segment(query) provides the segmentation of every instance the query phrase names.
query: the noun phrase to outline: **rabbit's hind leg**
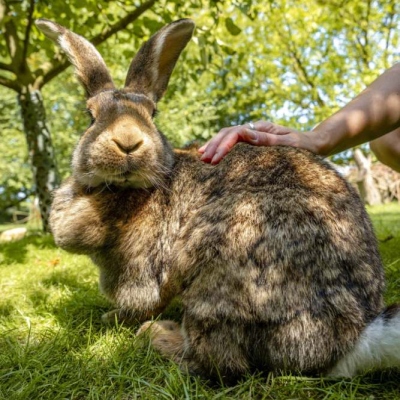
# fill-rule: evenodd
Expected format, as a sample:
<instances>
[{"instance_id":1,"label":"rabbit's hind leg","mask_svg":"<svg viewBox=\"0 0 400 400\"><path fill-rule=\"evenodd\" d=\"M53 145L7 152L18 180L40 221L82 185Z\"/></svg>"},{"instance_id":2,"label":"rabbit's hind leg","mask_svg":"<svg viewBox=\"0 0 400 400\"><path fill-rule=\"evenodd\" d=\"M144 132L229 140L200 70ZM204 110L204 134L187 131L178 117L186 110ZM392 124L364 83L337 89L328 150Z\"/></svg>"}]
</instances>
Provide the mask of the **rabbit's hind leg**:
<instances>
[{"instance_id":1,"label":"rabbit's hind leg","mask_svg":"<svg viewBox=\"0 0 400 400\"><path fill-rule=\"evenodd\" d=\"M238 378L250 369L246 358L243 353L243 347L245 340L241 340L242 345L236 344L237 336L241 336L241 329L235 329L229 325L221 323L204 330L203 324L191 320L189 324L186 317L183 327L172 321L147 321L138 329L137 336L145 333L149 336L152 346L164 356L176 362L184 372L204 377L213 381L222 381L228 384L236 382Z\"/></svg>"},{"instance_id":2,"label":"rabbit's hind leg","mask_svg":"<svg viewBox=\"0 0 400 400\"><path fill-rule=\"evenodd\" d=\"M137 336L138 336L146 332L149 336L152 346L164 356L171 359L177 363L182 364L184 352L184 338L179 324L173 321L165 320L160 321L148 321L143 324L142 325L137 332Z\"/></svg>"},{"instance_id":3,"label":"rabbit's hind leg","mask_svg":"<svg viewBox=\"0 0 400 400\"><path fill-rule=\"evenodd\" d=\"M187 336L183 328L178 323L171 321L166 320L162 321L147 321L138 329L136 336L147 334L154 348L165 357L170 359L178 364L180 368L184 373L188 373L205 377L209 377L209 369L205 368L203 364L197 360L196 354L188 344Z\"/></svg>"}]
</instances>

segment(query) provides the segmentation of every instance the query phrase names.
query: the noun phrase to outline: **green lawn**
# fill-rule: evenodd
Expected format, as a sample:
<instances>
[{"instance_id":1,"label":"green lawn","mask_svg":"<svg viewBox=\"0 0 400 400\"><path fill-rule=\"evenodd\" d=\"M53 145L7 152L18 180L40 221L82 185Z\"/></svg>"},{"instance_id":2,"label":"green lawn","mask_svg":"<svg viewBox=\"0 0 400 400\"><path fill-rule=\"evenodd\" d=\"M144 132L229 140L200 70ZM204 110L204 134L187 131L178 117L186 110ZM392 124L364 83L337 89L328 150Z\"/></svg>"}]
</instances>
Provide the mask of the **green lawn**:
<instances>
[{"instance_id":1,"label":"green lawn","mask_svg":"<svg viewBox=\"0 0 400 400\"><path fill-rule=\"evenodd\" d=\"M400 399L400 371L377 372L350 380L331 380L290 377L266 377L248 376L236 387L212 387L200 379L183 375L174 364L161 358L145 342L134 339L134 329L121 326L109 327L101 325L100 316L110 307L97 290L97 270L86 257L71 255L55 247L51 236L41 236L35 233L19 242L0 245L0 399L178 399L183 398L235 399ZM381 253L387 270L388 286L386 297L388 302L400 301L400 204L392 204L369 209L380 244ZM177 316L176 305L166 314Z\"/></svg>"}]
</instances>

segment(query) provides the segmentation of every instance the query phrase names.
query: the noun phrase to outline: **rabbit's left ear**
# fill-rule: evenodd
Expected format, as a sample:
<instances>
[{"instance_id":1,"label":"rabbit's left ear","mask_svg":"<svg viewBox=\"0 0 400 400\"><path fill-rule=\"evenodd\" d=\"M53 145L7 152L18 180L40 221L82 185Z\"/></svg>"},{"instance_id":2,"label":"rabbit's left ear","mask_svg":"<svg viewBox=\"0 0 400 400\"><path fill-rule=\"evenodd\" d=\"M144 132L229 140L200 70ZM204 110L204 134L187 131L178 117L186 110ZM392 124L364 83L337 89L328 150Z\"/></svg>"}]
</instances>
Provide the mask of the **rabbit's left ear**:
<instances>
[{"instance_id":1,"label":"rabbit's left ear","mask_svg":"<svg viewBox=\"0 0 400 400\"><path fill-rule=\"evenodd\" d=\"M74 66L78 78L86 91L87 97L91 97L103 90L115 89L114 84L103 59L94 46L86 39L70 31L66 28L54 22L44 19L39 19L35 21L36 26L50 39L63 49Z\"/></svg>"},{"instance_id":2,"label":"rabbit's left ear","mask_svg":"<svg viewBox=\"0 0 400 400\"><path fill-rule=\"evenodd\" d=\"M159 31L154 35L142 46L130 65L125 84L126 90L137 93L141 93L151 98L154 102L158 102L163 95L167 87L173 69L182 51L190 40L192 36L195 25L193 21L189 19L181 19L166 26Z\"/></svg>"}]
</instances>

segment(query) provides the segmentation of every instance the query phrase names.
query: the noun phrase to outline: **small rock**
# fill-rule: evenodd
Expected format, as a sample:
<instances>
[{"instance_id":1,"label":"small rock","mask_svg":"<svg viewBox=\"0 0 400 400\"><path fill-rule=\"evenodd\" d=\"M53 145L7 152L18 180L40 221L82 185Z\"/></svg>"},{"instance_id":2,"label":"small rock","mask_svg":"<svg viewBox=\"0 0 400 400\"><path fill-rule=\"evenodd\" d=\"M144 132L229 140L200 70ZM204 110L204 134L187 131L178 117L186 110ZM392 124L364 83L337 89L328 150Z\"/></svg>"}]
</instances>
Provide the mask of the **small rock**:
<instances>
[{"instance_id":1,"label":"small rock","mask_svg":"<svg viewBox=\"0 0 400 400\"><path fill-rule=\"evenodd\" d=\"M0 242L10 242L20 240L26 236L27 230L25 227L17 227L19 228L15 228L3 231L0 235Z\"/></svg>"}]
</instances>

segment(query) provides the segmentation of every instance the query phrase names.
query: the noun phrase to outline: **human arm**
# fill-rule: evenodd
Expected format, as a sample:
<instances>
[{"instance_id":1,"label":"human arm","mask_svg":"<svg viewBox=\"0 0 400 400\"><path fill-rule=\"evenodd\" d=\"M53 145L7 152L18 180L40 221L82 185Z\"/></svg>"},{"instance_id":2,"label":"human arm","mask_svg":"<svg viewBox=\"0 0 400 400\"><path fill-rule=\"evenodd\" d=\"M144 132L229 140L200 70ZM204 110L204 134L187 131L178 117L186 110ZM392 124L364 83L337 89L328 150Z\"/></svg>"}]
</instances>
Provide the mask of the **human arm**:
<instances>
[{"instance_id":1,"label":"human arm","mask_svg":"<svg viewBox=\"0 0 400 400\"><path fill-rule=\"evenodd\" d=\"M361 144L371 141L392 131L400 127L400 64L396 64L391 68L387 70L370 85L359 95L344 107L313 129L314 134L320 137L321 143L318 154L325 155L331 155Z\"/></svg>"},{"instance_id":2,"label":"human arm","mask_svg":"<svg viewBox=\"0 0 400 400\"><path fill-rule=\"evenodd\" d=\"M255 123L255 130L251 130L248 125L222 129L213 139L200 149L203 154L201 160L217 164L238 141L245 141L255 145L286 145L304 148L321 155L331 155L352 147L375 139L400 127L400 64L396 64L381 75L359 95L344 107L310 131L304 133L268 122L262 121Z\"/></svg>"},{"instance_id":3,"label":"human arm","mask_svg":"<svg viewBox=\"0 0 400 400\"><path fill-rule=\"evenodd\" d=\"M378 159L380 161L390 167L394 170L400 172L400 128L395 130L370 142L370 147Z\"/></svg>"}]
</instances>

